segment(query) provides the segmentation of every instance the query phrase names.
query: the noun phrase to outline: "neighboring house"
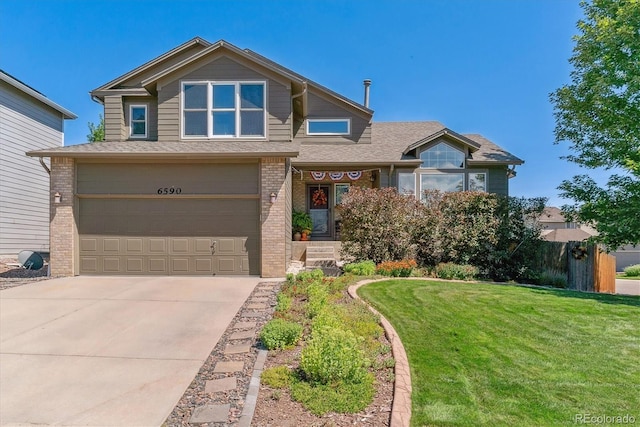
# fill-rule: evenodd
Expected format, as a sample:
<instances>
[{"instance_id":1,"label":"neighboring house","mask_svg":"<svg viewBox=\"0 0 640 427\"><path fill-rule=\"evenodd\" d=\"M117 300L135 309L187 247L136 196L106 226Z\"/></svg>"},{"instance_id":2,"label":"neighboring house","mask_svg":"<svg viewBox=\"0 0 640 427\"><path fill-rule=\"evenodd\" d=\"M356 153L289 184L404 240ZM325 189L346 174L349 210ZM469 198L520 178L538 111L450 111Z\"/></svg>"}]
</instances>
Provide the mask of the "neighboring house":
<instances>
[{"instance_id":1,"label":"neighboring house","mask_svg":"<svg viewBox=\"0 0 640 427\"><path fill-rule=\"evenodd\" d=\"M50 213L49 204L51 196L49 190L49 176L38 160L25 156L25 151L61 147L64 142L64 120L77 118L74 114L53 102L41 93L0 69L0 255L16 256L21 250L31 250L41 252L49 252L49 227Z\"/></svg>"},{"instance_id":2,"label":"neighboring house","mask_svg":"<svg viewBox=\"0 0 640 427\"><path fill-rule=\"evenodd\" d=\"M52 207L52 275L97 274L259 274L265 277L282 277L292 257L291 209L310 211L314 221L313 240L336 240L339 222L334 208L349 186L392 187L417 196L425 189L459 190L471 189L508 195L508 181L521 160L479 135L461 135L436 122L372 123L373 111L368 107L369 81L365 81L365 103L355 102L249 50L242 50L224 41L212 43L196 38L90 92L93 99L104 105L105 142L34 151L29 156L52 158L52 189L63 195L60 203Z\"/></svg>"},{"instance_id":3,"label":"neighboring house","mask_svg":"<svg viewBox=\"0 0 640 427\"><path fill-rule=\"evenodd\" d=\"M564 217L560 209L556 207L546 207L541 215L540 220L543 228L542 232L542 236L544 240L558 242L581 241L585 240L597 234L596 230L586 225L573 222L566 222ZM627 245L611 253L616 259L616 271L622 271L626 267L630 265L640 264L640 246Z\"/></svg>"}]
</instances>

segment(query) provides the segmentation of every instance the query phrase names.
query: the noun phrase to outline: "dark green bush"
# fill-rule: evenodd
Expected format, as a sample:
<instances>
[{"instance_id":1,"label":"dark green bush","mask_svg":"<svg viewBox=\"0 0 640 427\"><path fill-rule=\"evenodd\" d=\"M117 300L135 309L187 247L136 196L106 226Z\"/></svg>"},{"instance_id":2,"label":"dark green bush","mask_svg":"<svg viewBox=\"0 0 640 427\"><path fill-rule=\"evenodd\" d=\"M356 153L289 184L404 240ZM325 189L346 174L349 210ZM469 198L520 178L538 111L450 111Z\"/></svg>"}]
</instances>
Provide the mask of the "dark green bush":
<instances>
[{"instance_id":1,"label":"dark green bush","mask_svg":"<svg viewBox=\"0 0 640 427\"><path fill-rule=\"evenodd\" d=\"M362 261L354 263L345 264L343 267L343 272L353 274L359 276L370 276L375 274L376 270L376 266L374 262L369 260L365 260L367 261Z\"/></svg>"},{"instance_id":2,"label":"dark green bush","mask_svg":"<svg viewBox=\"0 0 640 427\"><path fill-rule=\"evenodd\" d=\"M363 382L367 374L367 361L355 335L349 331L328 326L326 327L314 328L311 338L301 352L300 368L306 380L315 384L330 384L338 382L343 382L353 384Z\"/></svg>"},{"instance_id":3,"label":"dark green bush","mask_svg":"<svg viewBox=\"0 0 640 427\"><path fill-rule=\"evenodd\" d=\"M478 271L476 267L469 265L463 265L452 263L441 263L436 266L435 271L436 276L443 279L469 280L473 280L477 277Z\"/></svg>"},{"instance_id":4,"label":"dark green bush","mask_svg":"<svg viewBox=\"0 0 640 427\"><path fill-rule=\"evenodd\" d=\"M268 350L288 348L294 346L300 339L304 328L299 324L287 321L283 319L275 318L266 323L260 333L260 338L262 342Z\"/></svg>"},{"instance_id":5,"label":"dark green bush","mask_svg":"<svg viewBox=\"0 0 640 427\"><path fill-rule=\"evenodd\" d=\"M559 271L545 270L540 275L538 283L545 286L550 286L558 288L567 288L568 282L567 274Z\"/></svg>"}]
</instances>

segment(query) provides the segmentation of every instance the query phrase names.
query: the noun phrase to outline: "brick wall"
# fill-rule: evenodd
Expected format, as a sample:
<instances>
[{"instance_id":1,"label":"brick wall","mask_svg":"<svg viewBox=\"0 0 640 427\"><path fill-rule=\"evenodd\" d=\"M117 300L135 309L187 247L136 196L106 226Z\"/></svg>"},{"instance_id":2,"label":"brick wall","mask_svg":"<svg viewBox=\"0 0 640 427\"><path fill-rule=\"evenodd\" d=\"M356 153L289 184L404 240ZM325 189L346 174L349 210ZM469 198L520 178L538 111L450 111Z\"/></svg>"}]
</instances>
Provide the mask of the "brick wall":
<instances>
[{"instance_id":1,"label":"brick wall","mask_svg":"<svg viewBox=\"0 0 640 427\"><path fill-rule=\"evenodd\" d=\"M59 158L53 157L51 161L50 208L50 272L53 277L73 276L76 272L75 259L75 246L77 231L74 212L75 176L75 165L73 159L67 158ZM62 197L59 204L54 203L54 196L56 192Z\"/></svg>"},{"instance_id":2,"label":"brick wall","mask_svg":"<svg viewBox=\"0 0 640 427\"><path fill-rule=\"evenodd\" d=\"M261 277L285 277L287 265L287 244L289 244L291 231L287 229L287 217L292 216L287 202L286 167L285 158L262 158L261 163ZM270 196L272 192L277 194L277 199L274 204L270 204Z\"/></svg>"}]
</instances>

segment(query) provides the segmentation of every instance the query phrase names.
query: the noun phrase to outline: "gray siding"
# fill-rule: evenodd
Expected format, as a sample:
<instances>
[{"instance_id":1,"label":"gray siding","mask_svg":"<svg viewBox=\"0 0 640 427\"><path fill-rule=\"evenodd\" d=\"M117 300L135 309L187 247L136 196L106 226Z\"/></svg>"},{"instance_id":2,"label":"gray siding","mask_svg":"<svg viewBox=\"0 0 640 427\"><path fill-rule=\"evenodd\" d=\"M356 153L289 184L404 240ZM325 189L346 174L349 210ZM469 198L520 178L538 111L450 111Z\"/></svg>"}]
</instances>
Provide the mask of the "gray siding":
<instances>
[{"instance_id":1,"label":"gray siding","mask_svg":"<svg viewBox=\"0 0 640 427\"><path fill-rule=\"evenodd\" d=\"M508 196L508 187L507 166L499 166L497 167L493 167L485 168L484 172L485 171L488 173L487 178L487 190L488 192L506 196Z\"/></svg>"},{"instance_id":2,"label":"gray siding","mask_svg":"<svg viewBox=\"0 0 640 427\"><path fill-rule=\"evenodd\" d=\"M314 119L331 118L351 118L351 136L306 136L306 123L299 123L296 127L296 138L307 144L320 143L353 142L371 144L371 128L369 120L357 115L352 111L332 102L321 96L310 92L308 95L308 118Z\"/></svg>"},{"instance_id":3,"label":"gray siding","mask_svg":"<svg viewBox=\"0 0 640 427\"><path fill-rule=\"evenodd\" d=\"M26 157L25 152L32 150L63 146L63 118L61 113L41 103L4 82L0 81L0 254L14 255L24 249L44 251L49 251L49 177L36 158Z\"/></svg>"},{"instance_id":4,"label":"gray siding","mask_svg":"<svg viewBox=\"0 0 640 427\"><path fill-rule=\"evenodd\" d=\"M279 82L269 77L245 66L223 55L215 60L205 64L199 68L178 77L174 80L163 85L158 93L158 141L173 141L181 139L180 120L180 80L267 80L267 93L268 127L267 134L268 140L279 141L287 141L291 139L291 110L290 89Z\"/></svg>"},{"instance_id":5,"label":"gray siding","mask_svg":"<svg viewBox=\"0 0 640 427\"><path fill-rule=\"evenodd\" d=\"M105 132L105 141L121 141L125 139L125 132L124 109L122 101L122 96L106 96L104 99L104 110Z\"/></svg>"},{"instance_id":6,"label":"gray siding","mask_svg":"<svg viewBox=\"0 0 640 427\"><path fill-rule=\"evenodd\" d=\"M150 97L123 97L124 107L124 135L126 139L132 140L139 140L142 138L130 138L130 105L147 105L147 136L146 140L157 141L158 137L157 131L158 127L157 119L158 115L157 102L157 98L148 96Z\"/></svg>"}]
</instances>

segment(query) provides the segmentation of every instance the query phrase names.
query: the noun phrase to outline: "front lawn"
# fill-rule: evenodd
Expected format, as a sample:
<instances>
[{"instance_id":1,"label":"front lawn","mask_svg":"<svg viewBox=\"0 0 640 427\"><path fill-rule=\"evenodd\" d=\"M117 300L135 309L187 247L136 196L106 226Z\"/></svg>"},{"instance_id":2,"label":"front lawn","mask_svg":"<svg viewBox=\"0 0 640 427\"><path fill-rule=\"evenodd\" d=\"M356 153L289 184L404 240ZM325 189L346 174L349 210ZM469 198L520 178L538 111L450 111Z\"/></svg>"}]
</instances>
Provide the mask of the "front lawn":
<instances>
[{"instance_id":1,"label":"front lawn","mask_svg":"<svg viewBox=\"0 0 640 427\"><path fill-rule=\"evenodd\" d=\"M640 298L486 284L408 280L389 280L360 287L359 294L373 305L392 323L402 339L411 365L413 426L436 425L476 426L481 425L573 425L583 416L631 416L640 423Z\"/></svg>"}]
</instances>

